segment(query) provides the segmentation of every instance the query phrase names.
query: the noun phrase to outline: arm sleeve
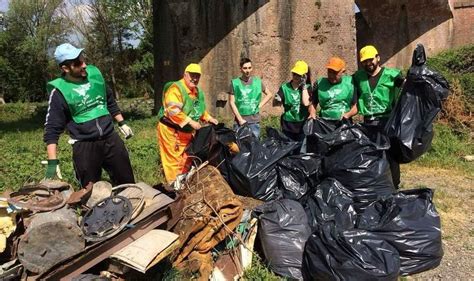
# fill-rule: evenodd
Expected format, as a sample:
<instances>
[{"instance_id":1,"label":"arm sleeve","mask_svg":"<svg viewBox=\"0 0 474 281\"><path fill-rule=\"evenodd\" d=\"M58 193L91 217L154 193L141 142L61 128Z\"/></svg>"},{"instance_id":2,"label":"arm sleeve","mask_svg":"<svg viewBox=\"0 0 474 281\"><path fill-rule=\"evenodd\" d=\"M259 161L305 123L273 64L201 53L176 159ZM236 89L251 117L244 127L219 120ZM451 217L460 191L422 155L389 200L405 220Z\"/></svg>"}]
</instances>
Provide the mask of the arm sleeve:
<instances>
[{"instance_id":1,"label":"arm sleeve","mask_svg":"<svg viewBox=\"0 0 474 281\"><path fill-rule=\"evenodd\" d=\"M353 86L353 94L351 104L351 106L357 103L358 97L357 88L354 83L355 82L352 82Z\"/></svg>"},{"instance_id":2,"label":"arm sleeve","mask_svg":"<svg viewBox=\"0 0 474 281\"><path fill-rule=\"evenodd\" d=\"M57 89L53 89L50 95L48 104L48 108L46 116L44 135L43 139L46 144L57 144L61 133L64 131L68 120L69 112L66 102L63 97L61 93Z\"/></svg>"},{"instance_id":3,"label":"arm sleeve","mask_svg":"<svg viewBox=\"0 0 474 281\"><path fill-rule=\"evenodd\" d=\"M283 105L284 101L284 96L282 88L280 87L277 93L276 94L274 99L279 103L282 103Z\"/></svg>"},{"instance_id":4,"label":"arm sleeve","mask_svg":"<svg viewBox=\"0 0 474 281\"><path fill-rule=\"evenodd\" d=\"M183 98L179 90L176 86L171 86L165 94L164 104L163 105L165 109L165 115L173 122L181 127L183 127L192 119L186 115L182 110L184 103Z\"/></svg>"},{"instance_id":5,"label":"arm sleeve","mask_svg":"<svg viewBox=\"0 0 474 281\"><path fill-rule=\"evenodd\" d=\"M312 88L311 103L315 106L317 106L319 102L318 95L318 85L317 81L313 84Z\"/></svg>"},{"instance_id":6,"label":"arm sleeve","mask_svg":"<svg viewBox=\"0 0 474 281\"><path fill-rule=\"evenodd\" d=\"M111 89L112 88L107 87L106 90L107 102L107 106L108 110L113 117L121 113L121 111L114 97L113 92Z\"/></svg>"}]
</instances>

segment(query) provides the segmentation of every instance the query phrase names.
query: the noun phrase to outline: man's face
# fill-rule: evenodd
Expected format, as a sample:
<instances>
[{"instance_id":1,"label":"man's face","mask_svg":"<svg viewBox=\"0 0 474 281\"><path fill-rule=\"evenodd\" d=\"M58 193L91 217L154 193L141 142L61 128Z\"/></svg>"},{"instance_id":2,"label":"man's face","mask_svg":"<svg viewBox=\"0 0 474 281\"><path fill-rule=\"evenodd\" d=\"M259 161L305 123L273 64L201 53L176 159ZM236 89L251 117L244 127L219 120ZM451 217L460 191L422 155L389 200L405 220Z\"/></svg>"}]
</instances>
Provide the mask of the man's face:
<instances>
[{"instance_id":1,"label":"man's face","mask_svg":"<svg viewBox=\"0 0 474 281\"><path fill-rule=\"evenodd\" d=\"M368 59L361 62L361 63L363 67L368 73L372 73L376 70L379 65L380 58L378 57L380 56L376 56L376 57L372 59Z\"/></svg>"},{"instance_id":2,"label":"man's face","mask_svg":"<svg viewBox=\"0 0 474 281\"><path fill-rule=\"evenodd\" d=\"M342 78L344 71L343 69L339 71L336 71L332 69L327 68L327 74L329 82L332 84L336 84L340 82Z\"/></svg>"},{"instance_id":3,"label":"man's face","mask_svg":"<svg viewBox=\"0 0 474 281\"><path fill-rule=\"evenodd\" d=\"M190 87L191 91L193 89L198 85L201 75L199 73L185 72L184 77L185 82L189 89Z\"/></svg>"},{"instance_id":4,"label":"man's face","mask_svg":"<svg viewBox=\"0 0 474 281\"><path fill-rule=\"evenodd\" d=\"M243 64L241 68L241 72L243 77L248 78L249 78L252 71L252 66L251 62L246 62L248 63Z\"/></svg>"},{"instance_id":5,"label":"man's face","mask_svg":"<svg viewBox=\"0 0 474 281\"><path fill-rule=\"evenodd\" d=\"M304 85L305 83L306 78L305 75L301 75L294 73L292 73L292 82L295 84L300 85Z\"/></svg>"},{"instance_id":6,"label":"man's face","mask_svg":"<svg viewBox=\"0 0 474 281\"><path fill-rule=\"evenodd\" d=\"M82 54L80 56L67 65L62 65L62 70L67 74L73 78L78 79L83 79L87 77L85 58Z\"/></svg>"}]
</instances>

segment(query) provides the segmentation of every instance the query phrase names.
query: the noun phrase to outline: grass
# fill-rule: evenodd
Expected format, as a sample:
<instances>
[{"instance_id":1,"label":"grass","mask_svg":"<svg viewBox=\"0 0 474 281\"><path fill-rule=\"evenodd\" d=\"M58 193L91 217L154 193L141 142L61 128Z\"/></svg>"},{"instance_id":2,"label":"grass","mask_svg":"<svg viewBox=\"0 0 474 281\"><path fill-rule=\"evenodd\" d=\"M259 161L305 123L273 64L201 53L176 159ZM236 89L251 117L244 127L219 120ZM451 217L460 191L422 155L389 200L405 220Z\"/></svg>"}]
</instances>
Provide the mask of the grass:
<instances>
[{"instance_id":1,"label":"grass","mask_svg":"<svg viewBox=\"0 0 474 281\"><path fill-rule=\"evenodd\" d=\"M9 189L19 189L25 182L38 181L42 179L46 168L39 163L46 158L45 146L42 139L43 135L43 125L47 108L45 103L20 103L0 105L0 190ZM125 141L129 152L136 179L153 185L162 181L164 177L161 171L155 129L157 120L151 113L151 101L145 102L139 99L121 100L121 106L128 123L134 131L135 137ZM462 156L474 154L474 147L468 131L456 131L444 124L436 124L432 148L415 162L419 165L431 167L452 168L467 172L470 176L474 176L473 163L463 161ZM60 139L58 149L58 156L64 179L74 185L78 186L73 173L71 147L67 142L67 135L63 134ZM279 116L274 116L262 119L262 137L265 137L265 126L279 127ZM231 120L221 119L226 121L227 125L231 125ZM104 178L107 179L107 174L103 173Z\"/></svg>"}]
</instances>

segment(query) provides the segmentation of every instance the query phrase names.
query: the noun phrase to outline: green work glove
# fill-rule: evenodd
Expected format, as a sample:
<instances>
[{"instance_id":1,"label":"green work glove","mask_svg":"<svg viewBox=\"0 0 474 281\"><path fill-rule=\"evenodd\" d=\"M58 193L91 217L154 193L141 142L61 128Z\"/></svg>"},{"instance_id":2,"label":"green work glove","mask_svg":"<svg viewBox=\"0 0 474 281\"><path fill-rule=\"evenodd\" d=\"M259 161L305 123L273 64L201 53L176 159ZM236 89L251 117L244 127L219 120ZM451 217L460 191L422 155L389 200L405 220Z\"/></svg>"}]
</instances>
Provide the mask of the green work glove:
<instances>
[{"instance_id":1,"label":"green work glove","mask_svg":"<svg viewBox=\"0 0 474 281\"><path fill-rule=\"evenodd\" d=\"M59 160L57 159L49 159L47 162L47 166L45 178L48 179L52 179L56 177L60 179L62 179L62 177L59 166Z\"/></svg>"}]
</instances>

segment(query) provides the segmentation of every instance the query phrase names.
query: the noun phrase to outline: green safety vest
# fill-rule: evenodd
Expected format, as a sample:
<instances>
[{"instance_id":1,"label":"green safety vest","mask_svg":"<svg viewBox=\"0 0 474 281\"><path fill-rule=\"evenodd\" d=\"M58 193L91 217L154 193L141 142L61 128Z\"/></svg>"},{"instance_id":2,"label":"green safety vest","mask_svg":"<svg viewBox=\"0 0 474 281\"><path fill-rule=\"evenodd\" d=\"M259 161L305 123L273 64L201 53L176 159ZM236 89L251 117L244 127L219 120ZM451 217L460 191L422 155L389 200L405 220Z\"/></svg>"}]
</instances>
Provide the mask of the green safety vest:
<instances>
[{"instance_id":1,"label":"green safety vest","mask_svg":"<svg viewBox=\"0 0 474 281\"><path fill-rule=\"evenodd\" d=\"M318 98L321 109L320 112L320 116L325 119L332 120L340 120L343 114L349 111L351 106L352 98L353 100L354 88L351 76L343 76L341 82L336 84L331 84L327 78L320 78L318 82Z\"/></svg>"},{"instance_id":2,"label":"green safety vest","mask_svg":"<svg viewBox=\"0 0 474 281\"><path fill-rule=\"evenodd\" d=\"M291 82L287 82L280 87L283 92L284 98L284 112L282 116L283 120L290 122L301 122L307 119L309 115L307 107L302 104L302 94L299 89L293 89ZM307 84L304 88L307 88L311 85Z\"/></svg>"},{"instance_id":3,"label":"green safety vest","mask_svg":"<svg viewBox=\"0 0 474 281\"><path fill-rule=\"evenodd\" d=\"M400 70L391 68L384 68L380 78L379 79L376 87L372 92L368 79L368 74L363 70L359 70L354 74L355 82L359 94L358 105L358 110L361 115L366 116L376 115L379 116L388 116L390 113L398 97L397 97L399 90L394 83L396 77L400 75Z\"/></svg>"},{"instance_id":4,"label":"green safety vest","mask_svg":"<svg viewBox=\"0 0 474 281\"><path fill-rule=\"evenodd\" d=\"M261 99L262 93L262 83L260 78L256 77L252 77L252 83L248 85L243 84L241 79L239 78L232 79L232 84L234 93L235 101L236 106L240 114L244 116L251 115L259 113L259 107Z\"/></svg>"},{"instance_id":5,"label":"green safety vest","mask_svg":"<svg viewBox=\"0 0 474 281\"><path fill-rule=\"evenodd\" d=\"M205 101L205 95L203 91L198 87L198 98L193 98L189 96L187 89L183 81L179 80L177 81L172 81L168 82L164 85L162 97L162 101L163 105L160 109L158 114L158 118L161 119L164 115L165 99L165 95L167 91L172 85L176 85L179 89L183 97L184 102L181 110L189 117L194 121L198 121L204 113L206 108ZM192 132L194 129L190 125L186 125L181 129L186 132Z\"/></svg>"},{"instance_id":6,"label":"green safety vest","mask_svg":"<svg viewBox=\"0 0 474 281\"><path fill-rule=\"evenodd\" d=\"M62 77L58 78L47 83L47 89L50 94L55 87L61 92L69 108L72 118L75 123L82 123L110 114L107 107L106 89L104 79L99 69L91 64L86 67L87 79L81 82L72 82L67 80Z\"/></svg>"}]
</instances>

